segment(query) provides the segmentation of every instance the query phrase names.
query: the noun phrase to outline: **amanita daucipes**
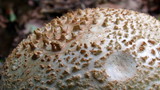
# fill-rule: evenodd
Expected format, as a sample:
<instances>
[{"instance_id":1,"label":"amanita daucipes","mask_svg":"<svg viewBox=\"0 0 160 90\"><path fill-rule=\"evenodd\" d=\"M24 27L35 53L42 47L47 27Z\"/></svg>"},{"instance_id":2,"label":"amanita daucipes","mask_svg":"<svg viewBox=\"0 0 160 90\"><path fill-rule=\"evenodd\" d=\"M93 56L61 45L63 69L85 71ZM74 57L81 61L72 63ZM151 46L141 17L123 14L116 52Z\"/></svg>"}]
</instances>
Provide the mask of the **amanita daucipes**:
<instances>
[{"instance_id":1,"label":"amanita daucipes","mask_svg":"<svg viewBox=\"0 0 160 90\"><path fill-rule=\"evenodd\" d=\"M127 10L121 9L105 8L98 8L92 9L78 10L74 12L67 13L67 14L59 18L53 20L44 27L37 30L20 43L17 48L14 49L7 59L4 66L4 70L2 73L2 80L1 89L47 89L51 90L68 89L74 89L78 90L89 89L101 90L112 89L128 89L126 90L134 89L138 90L147 89L145 90L152 89L156 90L160 89L160 22L154 18L150 16L145 14Z\"/></svg>"}]
</instances>

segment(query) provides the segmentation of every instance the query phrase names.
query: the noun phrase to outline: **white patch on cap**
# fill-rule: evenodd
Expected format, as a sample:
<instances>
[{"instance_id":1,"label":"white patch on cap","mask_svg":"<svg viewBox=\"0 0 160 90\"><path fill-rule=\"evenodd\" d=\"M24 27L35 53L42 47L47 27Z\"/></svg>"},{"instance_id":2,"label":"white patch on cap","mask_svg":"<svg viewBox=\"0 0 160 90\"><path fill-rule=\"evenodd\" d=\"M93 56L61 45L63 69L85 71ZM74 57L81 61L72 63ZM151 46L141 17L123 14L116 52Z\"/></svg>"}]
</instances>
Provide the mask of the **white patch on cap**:
<instances>
[{"instance_id":1,"label":"white patch on cap","mask_svg":"<svg viewBox=\"0 0 160 90\"><path fill-rule=\"evenodd\" d=\"M137 65L134 59L130 54L122 52L116 52L112 54L111 54L107 60L106 66L105 69L106 67L106 72L109 76L110 77L109 80L114 81L114 80L119 81L123 81L127 79L132 78L136 73L136 67Z\"/></svg>"}]
</instances>

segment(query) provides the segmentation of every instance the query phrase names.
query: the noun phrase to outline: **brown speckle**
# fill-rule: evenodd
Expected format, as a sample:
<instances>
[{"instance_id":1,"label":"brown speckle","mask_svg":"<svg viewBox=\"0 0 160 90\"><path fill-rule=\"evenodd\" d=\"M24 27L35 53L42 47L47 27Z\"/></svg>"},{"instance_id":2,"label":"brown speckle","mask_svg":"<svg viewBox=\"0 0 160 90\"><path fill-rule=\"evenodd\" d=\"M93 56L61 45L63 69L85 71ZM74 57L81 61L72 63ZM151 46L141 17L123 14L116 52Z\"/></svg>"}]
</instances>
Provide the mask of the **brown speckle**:
<instances>
[{"instance_id":1,"label":"brown speckle","mask_svg":"<svg viewBox=\"0 0 160 90\"><path fill-rule=\"evenodd\" d=\"M102 50L90 50L90 52L94 55L100 55L98 54L102 53Z\"/></svg>"},{"instance_id":2,"label":"brown speckle","mask_svg":"<svg viewBox=\"0 0 160 90\"><path fill-rule=\"evenodd\" d=\"M86 52L86 50L81 50L80 52L81 54L85 54Z\"/></svg>"},{"instance_id":3,"label":"brown speckle","mask_svg":"<svg viewBox=\"0 0 160 90\"><path fill-rule=\"evenodd\" d=\"M36 53L35 51L32 57L33 60L35 60L39 58L41 53L43 53L41 51L37 51Z\"/></svg>"},{"instance_id":4,"label":"brown speckle","mask_svg":"<svg viewBox=\"0 0 160 90\"><path fill-rule=\"evenodd\" d=\"M78 25L77 25L73 27L73 31L76 31L81 30L80 26Z\"/></svg>"},{"instance_id":5,"label":"brown speckle","mask_svg":"<svg viewBox=\"0 0 160 90\"><path fill-rule=\"evenodd\" d=\"M141 52L142 52L146 49L145 48L144 46L140 46L138 51Z\"/></svg>"},{"instance_id":6,"label":"brown speckle","mask_svg":"<svg viewBox=\"0 0 160 90\"><path fill-rule=\"evenodd\" d=\"M44 69L45 66L42 64L40 66L41 69Z\"/></svg>"},{"instance_id":7,"label":"brown speckle","mask_svg":"<svg viewBox=\"0 0 160 90\"><path fill-rule=\"evenodd\" d=\"M77 50L78 52L81 48L81 46L77 45L76 51Z\"/></svg>"},{"instance_id":8,"label":"brown speckle","mask_svg":"<svg viewBox=\"0 0 160 90\"><path fill-rule=\"evenodd\" d=\"M76 72L80 70L80 68L76 66L73 66L72 68L72 72Z\"/></svg>"},{"instance_id":9,"label":"brown speckle","mask_svg":"<svg viewBox=\"0 0 160 90\"><path fill-rule=\"evenodd\" d=\"M89 66L89 63L84 63L82 66L82 68L85 68Z\"/></svg>"},{"instance_id":10,"label":"brown speckle","mask_svg":"<svg viewBox=\"0 0 160 90\"><path fill-rule=\"evenodd\" d=\"M94 70L92 71L91 72L93 77L98 81L102 83L103 82L108 78L108 75L104 72L106 71L100 71Z\"/></svg>"},{"instance_id":11,"label":"brown speckle","mask_svg":"<svg viewBox=\"0 0 160 90\"><path fill-rule=\"evenodd\" d=\"M146 61L148 58L148 56L143 56L145 57L141 57L141 59L144 61L142 62L146 62Z\"/></svg>"},{"instance_id":12,"label":"brown speckle","mask_svg":"<svg viewBox=\"0 0 160 90\"><path fill-rule=\"evenodd\" d=\"M160 53L160 47L156 49L159 51Z\"/></svg>"},{"instance_id":13,"label":"brown speckle","mask_svg":"<svg viewBox=\"0 0 160 90\"><path fill-rule=\"evenodd\" d=\"M61 48L60 44L52 42L51 45L52 45L52 49L54 52L62 50L61 49Z\"/></svg>"},{"instance_id":14,"label":"brown speckle","mask_svg":"<svg viewBox=\"0 0 160 90\"><path fill-rule=\"evenodd\" d=\"M149 43L153 45L157 44L156 43L155 41L149 40L148 41Z\"/></svg>"},{"instance_id":15,"label":"brown speckle","mask_svg":"<svg viewBox=\"0 0 160 90\"><path fill-rule=\"evenodd\" d=\"M155 55L156 53L154 49L151 50L152 55Z\"/></svg>"}]
</instances>

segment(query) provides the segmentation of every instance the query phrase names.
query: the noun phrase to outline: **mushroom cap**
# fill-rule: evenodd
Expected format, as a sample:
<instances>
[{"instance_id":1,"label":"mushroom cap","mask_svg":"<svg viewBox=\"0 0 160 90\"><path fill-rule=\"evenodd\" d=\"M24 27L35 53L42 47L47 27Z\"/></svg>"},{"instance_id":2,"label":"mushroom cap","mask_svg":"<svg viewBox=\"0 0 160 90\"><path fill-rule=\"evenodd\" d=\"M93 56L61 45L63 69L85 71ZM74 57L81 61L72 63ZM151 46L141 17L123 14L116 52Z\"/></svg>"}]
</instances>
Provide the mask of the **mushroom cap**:
<instances>
[{"instance_id":1,"label":"mushroom cap","mask_svg":"<svg viewBox=\"0 0 160 90\"><path fill-rule=\"evenodd\" d=\"M87 89L130 89L135 89L139 90L144 89L159 89L160 83L160 22L151 16L133 11L121 9L105 8L97 8L93 9L78 10L74 12L67 13L67 14L59 18L53 20L45 26L36 30L19 44L12 52L8 57L5 63L4 67L4 71L2 73L2 82L1 89L53 89L57 90L62 89L80 89L78 90Z\"/></svg>"}]
</instances>

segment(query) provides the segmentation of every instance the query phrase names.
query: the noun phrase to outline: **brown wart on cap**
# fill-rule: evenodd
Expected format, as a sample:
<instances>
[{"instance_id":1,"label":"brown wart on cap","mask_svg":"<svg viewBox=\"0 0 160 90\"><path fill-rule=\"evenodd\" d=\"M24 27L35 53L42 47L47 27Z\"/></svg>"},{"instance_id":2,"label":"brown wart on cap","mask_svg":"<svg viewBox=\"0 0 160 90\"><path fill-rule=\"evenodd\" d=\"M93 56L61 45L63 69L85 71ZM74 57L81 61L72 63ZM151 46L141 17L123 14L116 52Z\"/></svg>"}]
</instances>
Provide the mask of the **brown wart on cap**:
<instances>
[{"instance_id":1,"label":"brown wart on cap","mask_svg":"<svg viewBox=\"0 0 160 90\"><path fill-rule=\"evenodd\" d=\"M105 8L107 9L99 8L94 9L79 10L67 14L59 18L53 20L43 28L37 30L19 44L8 57L4 66L4 70L2 73L2 80L1 89L56 89L54 90L63 89L105 89L134 89L138 90L147 89L145 90L151 89L158 90L160 85L160 22L154 18L150 16L145 14L127 10L119 9Z\"/></svg>"}]
</instances>

